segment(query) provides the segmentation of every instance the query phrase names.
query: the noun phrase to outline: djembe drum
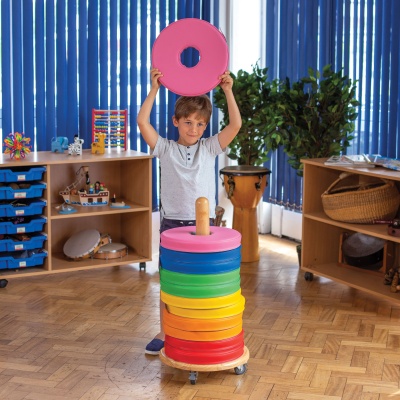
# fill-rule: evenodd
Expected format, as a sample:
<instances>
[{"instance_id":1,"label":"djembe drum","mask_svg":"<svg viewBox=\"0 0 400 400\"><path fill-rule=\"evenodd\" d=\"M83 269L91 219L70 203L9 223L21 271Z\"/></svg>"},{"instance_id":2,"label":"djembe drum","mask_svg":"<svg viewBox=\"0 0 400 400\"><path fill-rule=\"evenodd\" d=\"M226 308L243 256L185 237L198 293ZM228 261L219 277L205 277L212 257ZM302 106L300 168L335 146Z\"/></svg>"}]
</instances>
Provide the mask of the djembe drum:
<instances>
[{"instance_id":1,"label":"djembe drum","mask_svg":"<svg viewBox=\"0 0 400 400\"><path fill-rule=\"evenodd\" d=\"M224 186L229 198L234 206L233 221L232 228L241 233L242 237L242 262L253 262L259 260L258 231L257 218L257 212L256 208L260 200L267 185L267 179L271 171L264 167L246 166L231 166L220 169L220 174L224 175Z\"/></svg>"},{"instance_id":2,"label":"djembe drum","mask_svg":"<svg viewBox=\"0 0 400 400\"><path fill-rule=\"evenodd\" d=\"M161 298L167 307L163 310L163 326L165 333L165 346L160 353L160 360L166 364L177 368L191 371L189 378L192 384L196 383L197 371L217 371L234 368L237 375L246 372L249 353L244 343L242 320L245 300L241 293L240 282L240 242L241 236L237 231L227 228L209 227L209 207L207 198L199 198L196 203L196 231L190 226L167 230L161 234L160 271Z\"/></svg>"}]
</instances>

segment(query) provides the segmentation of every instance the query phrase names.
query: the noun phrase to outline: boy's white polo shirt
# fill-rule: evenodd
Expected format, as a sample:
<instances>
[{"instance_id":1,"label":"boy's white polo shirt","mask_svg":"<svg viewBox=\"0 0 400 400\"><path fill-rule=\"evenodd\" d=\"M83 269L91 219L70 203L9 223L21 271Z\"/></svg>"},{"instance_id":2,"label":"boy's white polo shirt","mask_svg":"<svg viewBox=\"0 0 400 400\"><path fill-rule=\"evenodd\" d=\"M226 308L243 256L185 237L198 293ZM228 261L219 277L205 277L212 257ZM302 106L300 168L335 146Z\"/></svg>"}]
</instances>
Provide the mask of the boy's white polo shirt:
<instances>
[{"instance_id":1,"label":"boy's white polo shirt","mask_svg":"<svg viewBox=\"0 0 400 400\"><path fill-rule=\"evenodd\" d=\"M152 154L160 159L161 175L161 200L163 212L163 217L170 219L195 220L195 206L196 200L200 197L207 197L210 207L210 217L214 217L215 211L215 162L216 156L223 152L219 143L218 135L209 138L201 139L194 145L190 146L184 146L179 144L175 141L166 139L159 136L155 147Z\"/></svg>"}]
</instances>

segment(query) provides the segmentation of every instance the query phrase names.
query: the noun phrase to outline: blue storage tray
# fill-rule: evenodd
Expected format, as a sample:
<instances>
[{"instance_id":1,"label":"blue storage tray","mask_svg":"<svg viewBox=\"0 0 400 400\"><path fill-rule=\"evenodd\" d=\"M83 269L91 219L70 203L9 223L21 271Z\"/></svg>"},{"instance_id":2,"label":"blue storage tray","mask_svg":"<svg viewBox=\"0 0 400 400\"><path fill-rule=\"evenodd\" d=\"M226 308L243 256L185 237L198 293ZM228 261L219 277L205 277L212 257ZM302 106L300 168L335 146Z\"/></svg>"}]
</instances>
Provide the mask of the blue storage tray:
<instances>
[{"instance_id":1,"label":"blue storage tray","mask_svg":"<svg viewBox=\"0 0 400 400\"><path fill-rule=\"evenodd\" d=\"M0 241L0 252L10 252L26 250L31 250L35 249L42 248L46 239L47 241L47 235L42 233L38 234L34 234L30 235L30 240L15 240L15 238L7 238Z\"/></svg>"},{"instance_id":2,"label":"blue storage tray","mask_svg":"<svg viewBox=\"0 0 400 400\"><path fill-rule=\"evenodd\" d=\"M43 226L47 221L46 217L40 216L42 217L34 217L27 222L19 224L15 224L11 221L0 221L0 234L10 234L27 233L38 232L43 230Z\"/></svg>"},{"instance_id":3,"label":"blue storage tray","mask_svg":"<svg viewBox=\"0 0 400 400\"><path fill-rule=\"evenodd\" d=\"M2 204L0 204L0 217L9 217L24 216L39 215L43 214L43 209L47 204L45 200L38 200L34 201L24 202L27 204L24 206L18 206L18 202Z\"/></svg>"},{"instance_id":4,"label":"blue storage tray","mask_svg":"<svg viewBox=\"0 0 400 400\"><path fill-rule=\"evenodd\" d=\"M19 182L26 181L41 180L46 169L45 167L33 167L27 170L25 167L22 169L15 168L13 169L0 169L0 182Z\"/></svg>"},{"instance_id":5,"label":"blue storage tray","mask_svg":"<svg viewBox=\"0 0 400 400\"><path fill-rule=\"evenodd\" d=\"M43 265L44 261L48 254L46 250L38 250L39 252L33 254L29 254L33 251L27 252L26 257L24 257L24 254L20 252L12 253L0 253L0 269L12 269L30 267L39 266Z\"/></svg>"},{"instance_id":6,"label":"blue storage tray","mask_svg":"<svg viewBox=\"0 0 400 400\"><path fill-rule=\"evenodd\" d=\"M46 187L46 183L39 182L37 183L31 184L29 188L18 189L14 189L9 186L4 186L0 187L0 200L4 200L19 199L28 198L43 197L43 191Z\"/></svg>"}]
</instances>

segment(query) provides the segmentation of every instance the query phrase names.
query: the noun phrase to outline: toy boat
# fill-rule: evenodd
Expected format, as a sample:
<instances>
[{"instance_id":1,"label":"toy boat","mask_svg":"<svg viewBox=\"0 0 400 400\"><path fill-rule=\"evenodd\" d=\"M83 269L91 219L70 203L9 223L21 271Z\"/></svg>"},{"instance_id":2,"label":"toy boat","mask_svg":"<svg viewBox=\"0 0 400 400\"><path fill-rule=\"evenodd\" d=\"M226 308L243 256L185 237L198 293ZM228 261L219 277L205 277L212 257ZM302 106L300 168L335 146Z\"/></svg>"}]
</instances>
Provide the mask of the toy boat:
<instances>
[{"instance_id":1,"label":"toy boat","mask_svg":"<svg viewBox=\"0 0 400 400\"><path fill-rule=\"evenodd\" d=\"M84 206L101 206L108 205L110 192L108 190L104 190L97 193L88 193L85 191L79 191L73 194L69 191L60 191L59 194L63 197L65 204L72 204Z\"/></svg>"}]
</instances>

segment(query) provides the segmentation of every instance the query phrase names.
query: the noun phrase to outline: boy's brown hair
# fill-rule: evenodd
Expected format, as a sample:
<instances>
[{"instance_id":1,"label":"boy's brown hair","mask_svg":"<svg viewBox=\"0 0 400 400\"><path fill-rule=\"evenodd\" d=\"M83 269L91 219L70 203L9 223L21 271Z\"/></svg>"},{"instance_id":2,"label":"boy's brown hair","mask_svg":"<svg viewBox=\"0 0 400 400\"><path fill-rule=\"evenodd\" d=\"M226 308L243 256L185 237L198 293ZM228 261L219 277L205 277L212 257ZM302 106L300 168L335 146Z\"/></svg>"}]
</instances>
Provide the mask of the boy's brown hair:
<instances>
[{"instance_id":1,"label":"boy's brown hair","mask_svg":"<svg viewBox=\"0 0 400 400\"><path fill-rule=\"evenodd\" d=\"M178 99L175 104L175 117L178 121L181 118L186 118L194 113L205 119L207 124L210 120L212 112L212 105L210 100L207 95L200 95L202 96L187 97L183 96Z\"/></svg>"}]
</instances>

